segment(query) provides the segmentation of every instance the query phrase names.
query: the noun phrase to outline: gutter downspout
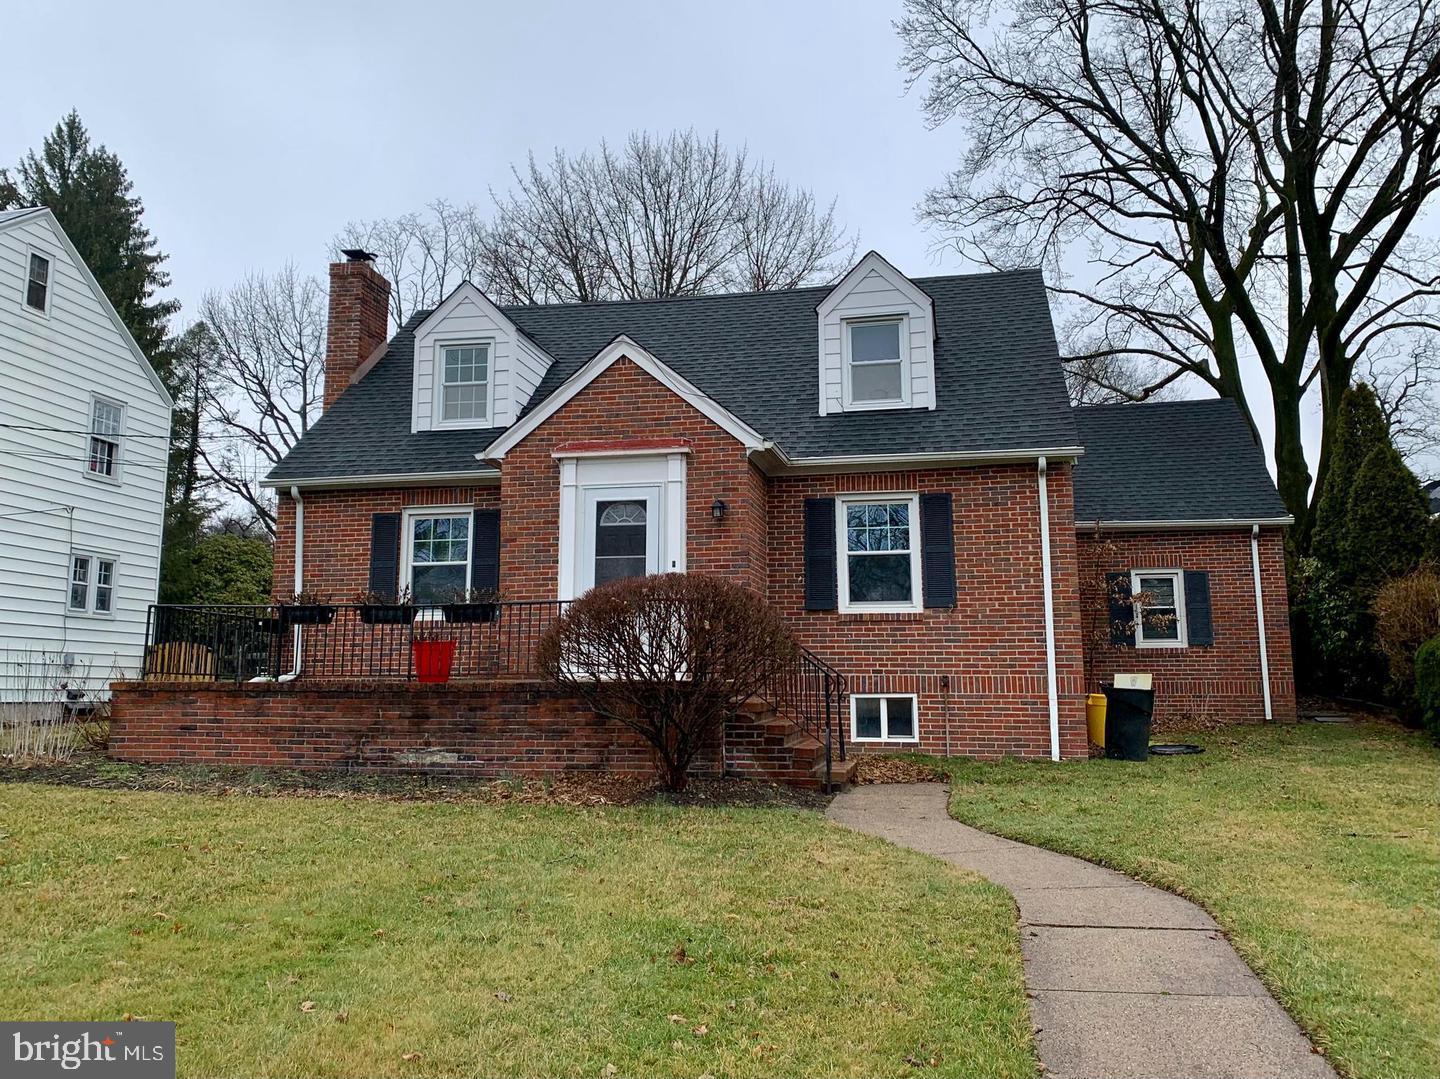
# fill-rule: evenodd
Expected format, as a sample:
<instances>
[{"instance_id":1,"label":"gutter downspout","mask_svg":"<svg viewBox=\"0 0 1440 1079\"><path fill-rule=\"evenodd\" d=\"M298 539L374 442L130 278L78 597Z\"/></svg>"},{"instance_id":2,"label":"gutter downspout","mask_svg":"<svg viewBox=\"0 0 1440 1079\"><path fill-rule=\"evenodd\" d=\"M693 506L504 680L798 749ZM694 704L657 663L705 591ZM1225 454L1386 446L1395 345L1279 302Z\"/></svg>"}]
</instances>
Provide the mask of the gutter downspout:
<instances>
[{"instance_id":1,"label":"gutter downspout","mask_svg":"<svg viewBox=\"0 0 1440 1079\"><path fill-rule=\"evenodd\" d=\"M295 537L293 591L297 593L303 591L304 517L304 503L297 485L291 485L290 495L295 503ZM293 669L277 677L276 682L289 682L298 677L302 670L303 662L303 631L299 625L292 627Z\"/></svg>"},{"instance_id":2,"label":"gutter downspout","mask_svg":"<svg viewBox=\"0 0 1440 1079\"><path fill-rule=\"evenodd\" d=\"M1050 757L1053 762L1061 760L1059 726L1058 686L1054 618L1050 530L1048 498L1047 459L1042 455L1037 462L1040 519L1047 679L1050 745Z\"/></svg>"},{"instance_id":3,"label":"gutter downspout","mask_svg":"<svg viewBox=\"0 0 1440 1079\"><path fill-rule=\"evenodd\" d=\"M1252 550L1252 567L1258 634L1264 708L1264 717L1267 722L1273 722L1273 718L1265 618L1264 614L1259 549L1258 545L1260 529L1258 524L1252 526L1251 546Z\"/></svg>"}]
</instances>

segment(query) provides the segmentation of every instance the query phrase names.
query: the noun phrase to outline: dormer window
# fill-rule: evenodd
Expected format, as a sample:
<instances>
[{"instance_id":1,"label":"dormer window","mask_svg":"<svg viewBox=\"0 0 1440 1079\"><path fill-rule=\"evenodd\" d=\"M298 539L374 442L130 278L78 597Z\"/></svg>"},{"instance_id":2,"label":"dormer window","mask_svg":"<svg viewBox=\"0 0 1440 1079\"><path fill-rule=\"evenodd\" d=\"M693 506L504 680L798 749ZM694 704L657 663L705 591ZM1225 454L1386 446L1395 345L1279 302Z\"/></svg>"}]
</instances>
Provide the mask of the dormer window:
<instances>
[{"instance_id":1,"label":"dormer window","mask_svg":"<svg viewBox=\"0 0 1440 1079\"><path fill-rule=\"evenodd\" d=\"M488 394L490 379L490 346L486 344L469 344L460 346L444 346L443 354L442 422L484 420L488 418Z\"/></svg>"},{"instance_id":2,"label":"dormer window","mask_svg":"<svg viewBox=\"0 0 1440 1079\"><path fill-rule=\"evenodd\" d=\"M857 408L904 407L909 404L909 394L907 334L903 317L859 321L846 321L845 325L846 347L846 406Z\"/></svg>"},{"instance_id":3,"label":"dormer window","mask_svg":"<svg viewBox=\"0 0 1440 1079\"><path fill-rule=\"evenodd\" d=\"M937 406L936 335L932 300L927 293L872 251L850 270L816 307L818 326L818 409L821 416L850 412L905 409L933 409Z\"/></svg>"}]
</instances>

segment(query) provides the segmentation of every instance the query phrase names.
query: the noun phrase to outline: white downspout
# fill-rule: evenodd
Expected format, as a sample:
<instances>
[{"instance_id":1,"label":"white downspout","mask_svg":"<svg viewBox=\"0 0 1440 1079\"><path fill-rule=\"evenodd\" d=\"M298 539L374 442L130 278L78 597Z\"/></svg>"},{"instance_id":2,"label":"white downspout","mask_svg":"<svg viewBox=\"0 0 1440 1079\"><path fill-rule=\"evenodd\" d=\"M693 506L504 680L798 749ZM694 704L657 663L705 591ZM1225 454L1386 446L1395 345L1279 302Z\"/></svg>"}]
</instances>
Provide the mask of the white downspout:
<instances>
[{"instance_id":1,"label":"white downspout","mask_svg":"<svg viewBox=\"0 0 1440 1079\"><path fill-rule=\"evenodd\" d=\"M294 533L295 539L293 585L293 592L298 593L303 592L304 516L304 503L297 485L291 485L290 495L295 503L295 522ZM293 666L292 670L278 677L277 682L291 682L301 674L303 660L303 631L299 625L292 627L292 638Z\"/></svg>"},{"instance_id":2,"label":"white downspout","mask_svg":"<svg viewBox=\"0 0 1440 1079\"><path fill-rule=\"evenodd\" d=\"M1047 459L1042 455L1037 462L1039 496L1046 655L1050 745L1050 756L1053 761L1060 761L1058 685L1055 638L1049 513L1048 502Z\"/></svg>"},{"instance_id":3,"label":"white downspout","mask_svg":"<svg viewBox=\"0 0 1440 1079\"><path fill-rule=\"evenodd\" d=\"M1263 598L1258 540L1260 531L1259 525L1253 525L1251 539L1253 580L1257 622L1264 708L1264 717L1267 722L1273 722L1272 704Z\"/></svg>"}]
</instances>

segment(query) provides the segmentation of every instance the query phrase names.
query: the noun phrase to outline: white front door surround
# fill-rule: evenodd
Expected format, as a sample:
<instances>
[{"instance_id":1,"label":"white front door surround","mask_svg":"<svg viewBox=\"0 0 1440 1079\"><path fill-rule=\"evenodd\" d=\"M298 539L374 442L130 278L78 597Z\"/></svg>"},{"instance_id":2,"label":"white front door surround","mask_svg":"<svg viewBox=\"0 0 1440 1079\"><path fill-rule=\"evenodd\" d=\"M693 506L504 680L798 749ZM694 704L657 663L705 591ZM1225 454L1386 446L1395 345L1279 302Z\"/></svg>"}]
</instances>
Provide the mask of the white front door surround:
<instances>
[{"instance_id":1,"label":"white front door surround","mask_svg":"<svg viewBox=\"0 0 1440 1079\"><path fill-rule=\"evenodd\" d=\"M558 599L575 599L602 579L634 574L643 552L645 574L686 571L686 450L655 453L556 453L560 469ZM642 547L638 528L644 526Z\"/></svg>"}]
</instances>

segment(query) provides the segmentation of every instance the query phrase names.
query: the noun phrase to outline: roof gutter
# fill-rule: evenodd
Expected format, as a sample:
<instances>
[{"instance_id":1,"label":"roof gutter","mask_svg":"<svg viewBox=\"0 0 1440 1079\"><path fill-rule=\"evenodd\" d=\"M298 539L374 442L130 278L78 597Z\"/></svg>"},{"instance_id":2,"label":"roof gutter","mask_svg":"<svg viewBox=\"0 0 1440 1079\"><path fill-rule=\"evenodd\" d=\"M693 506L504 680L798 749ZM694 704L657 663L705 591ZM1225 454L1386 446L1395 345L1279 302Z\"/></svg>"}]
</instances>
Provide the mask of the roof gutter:
<instances>
[{"instance_id":1,"label":"roof gutter","mask_svg":"<svg viewBox=\"0 0 1440 1079\"><path fill-rule=\"evenodd\" d=\"M925 465L958 465L1028 463L1043 459L1077 459L1085 453L1082 446L1041 447L1030 449L1013 449L986 451L937 451L912 453L835 455L792 458L774 442L768 441L753 451L751 455L769 457L774 463L773 474L801 474L814 472L883 467L906 468Z\"/></svg>"},{"instance_id":2,"label":"roof gutter","mask_svg":"<svg viewBox=\"0 0 1440 1079\"><path fill-rule=\"evenodd\" d=\"M1152 531L1248 529L1256 527L1282 527L1295 523L1292 515L1272 518L1214 518L1204 519L1136 521L1076 520L1077 530L1112 531Z\"/></svg>"},{"instance_id":3,"label":"roof gutter","mask_svg":"<svg viewBox=\"0 0 1440 1079\"><path fill-rule=\"evenodd\" d=\"M445 472L375 474L358 476L324 476L304 478L267 478L260 480L260 486L275 489L300 487L309 490L338 489L385 486L422 486L444 483L464 482L482 484L499 484L501 474L495 469Z\"/></svg>"}]
</instances>

